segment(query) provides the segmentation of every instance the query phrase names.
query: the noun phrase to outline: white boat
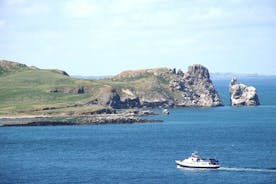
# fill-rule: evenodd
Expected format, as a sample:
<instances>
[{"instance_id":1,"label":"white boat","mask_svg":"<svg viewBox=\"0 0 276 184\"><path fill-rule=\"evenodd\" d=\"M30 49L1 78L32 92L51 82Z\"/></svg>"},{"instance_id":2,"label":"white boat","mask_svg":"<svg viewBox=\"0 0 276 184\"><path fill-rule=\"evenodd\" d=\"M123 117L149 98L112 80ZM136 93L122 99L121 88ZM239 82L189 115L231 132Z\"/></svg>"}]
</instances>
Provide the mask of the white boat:
<instances>
[{"instance_id":1,"label":"white boat","mask_svg":"<svg viewBox=\"0 0 276 184\"><path fill-rule=\"evenodd\" d=\"M177 160L175 161L177 165L178 166L182 167L195 168L205 168L216 169L220 167L219 162L218 160L210 158L202 158L197 154L199 153L193 152L191 156L183 160Z\"/></svg>"}]
</instances>

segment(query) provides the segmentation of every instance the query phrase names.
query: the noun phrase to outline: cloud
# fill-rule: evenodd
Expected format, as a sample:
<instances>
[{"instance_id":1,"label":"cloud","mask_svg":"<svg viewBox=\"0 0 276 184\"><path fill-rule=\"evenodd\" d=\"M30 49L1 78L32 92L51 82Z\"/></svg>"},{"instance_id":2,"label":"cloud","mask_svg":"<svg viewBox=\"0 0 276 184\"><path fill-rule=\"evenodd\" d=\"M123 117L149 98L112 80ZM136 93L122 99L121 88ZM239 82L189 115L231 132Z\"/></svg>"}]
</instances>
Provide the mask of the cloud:
<instances>
[{"instance_id":1,"label":"cloud","mask_svg":"<svg viewBox=\"0 0 276 184\"><path fill-rule=\"evenodd\" d=\"M4 20L0 20L0 28L1 28L5 27L6 23L6 21Z\"/></svg>"},{"instance_id":2,"label":"cloud","mask_svg":"<svg viewBox=\"0 0 276 184\"><path fill-rule=\"evenodd\" d=\"M119 3L124 4L146 4L157 3L165 0L120 0Z\"/></svg>"},{"instance_id":3,"label":"cloud","mask_svg":"<svg viewBox=\"0 0 276 184\"><path fill-rule=\"evenodd\" d=\"M138 60L148 60L149 57L153 57L157 60L169 61L174 59L185 58L204 60L203 56L207 55L206 59L212 59L211 54L215 56L223 53L227 54L239 50L249 50L255 45L252 50L257 49L268 51L264 44L270 45L271 50L275 48L275 41L274 36L276 21L275 3L271 0L256 1L244 0L231 0L227 1L211 0L188 0L184 1L174 0L63 0L59 1L17 0L1 0L5 3L0 3L0 29L7 34L1 43L7 43L14 47L21 43L21 48L26 48L21 51L23 55L31 50L38 50L37 59L42 54L52 56L54 52L61 57L65 57L69 50L73 57L79 57L83 60L107 61L114 56L119 60L123 57L126 61L134 59ZM21 49L10 49L12 55ZM25 56L31 58L32 54Z\"/></svg>"},{"instance_id":4,"label":"cloud","mask_svg":"<svg viewBox=\"0 0 276 184\"><path fill-rule=\"evenodd\" d=\"M32 15L43 14L47 14L49 12L49 8L48 5L44 4L40 4L37 3L33 4L26 6L23 7L19 9L20 13L21 13L25 15Z\"/></svg>"},{"instance_id":5,"label":"cloud","mask_svg":"<svg viewBox=\"0 0 276 184\"><path fill-rule=\"evenodd\" d=\"M24 4L28 1L24 0L6 0L5 3L10 6L19 6Z\"/></svg>"},{"instance_id":6,"label":"cloud","mask_svg":"<svg viewBox=\"0 0 276 184\"><path fill-rule=\"evenodd\" d=\"M75 17L88 17L92 15L97 12L98 8L98 5L94 4L93 5L90 1L84 0L73 0L66 2L66 3L64 7L65 13L70 16Z\"/></svg>"},{"instance_id":7,"label":"cloud","mask_svg":"<svg viewBox=\"0 0 276 184\"><path fill-rule=\"evenodd\" d=\"M22 15L29 16L40 14L45 14L49 13L50 8L48 3L43 3L39 1L35 1L29 0L30 1L24 0L6 0L5 4L7 10L8 8L9 12L13 12L13 13Z\"/></svg>"},{"instance_id":8,"label":"cloud","mask_svg":"<svg viewBox=\"0 0 276 184\"><path fill-rule=\"evenodd\" d=\"M209 7L205 9L199 9L194 12L195 13L190 16L191 20L196 21L201 20L199 21L204 20L208 20L217 19L222 17L226 15L226 11L221 8L215 7Z\"/></svg>"},{"instance_id":9,"label":"cloud","mask_svg":"<svg viewBox=\"0 0 276 184\"><path fill-rule=\"evenodd\" d=\"M119 1L115 1L110 8L112 13L128 13L139 12L143 12L148 11L153 8L157 5L162 2L164 2L167 0L117 0Z\"/></svg>"}]
</instances>

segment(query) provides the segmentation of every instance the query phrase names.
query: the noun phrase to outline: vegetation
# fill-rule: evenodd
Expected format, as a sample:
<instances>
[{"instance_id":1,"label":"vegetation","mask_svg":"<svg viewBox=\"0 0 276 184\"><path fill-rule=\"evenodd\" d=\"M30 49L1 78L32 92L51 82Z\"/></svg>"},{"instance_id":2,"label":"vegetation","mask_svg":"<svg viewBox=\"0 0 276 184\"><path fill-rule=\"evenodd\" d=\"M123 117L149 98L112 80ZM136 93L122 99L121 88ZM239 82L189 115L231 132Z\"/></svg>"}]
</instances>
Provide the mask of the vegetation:
<instances>
[{"instance_id":1,"label":"vegetation","mask_svg":"<svg viewBox=\"0 0 276 184\"><path fill-rule=\"evenodd\" d=\"M63 93L54 93L49 91L57 88L62 89L73 89L82 86L86 86L90 88L97 86L97 82L93 82L91 81L74 79L56 70L43 70L30 68L25 65L2 61L0 67L1 74L0 79L0 115L32 114L45 114L57 112L63 109L66 113L67 109L71 111L73 106L79 105L78 109L84 108L81 106L92 98L93 94L83 93L85 94ZM91 110L98 109L98 107L91 107ZM53 110L46 110L51 109Z\"/></svg>"},{"instance_id":2,"label":"vegetation","mask_svg":"<svg viewBox=\"0 0 276 184\"><path fill-rule=\"evenodd\" d=\"M0 116L29 115L38 115L73 114L80 115L78 114L92 113L108 107L97 104L91 105L87 105L97 97L102 89L109 87L116 90L119 94L122 93L122 89L128 89L137 95L147 94L149 97L152 96L159 95L156 93L167 91L168 80L146 73L140 73L138 76L130 77L125 76L121 78L113 78L97 80L77 79L70 77L65 72L58 70L44 70L33 67L29 67L23 64L1 60L0 63Z\"/></svg>"},{"instance_id":3,"label":"vegetation","mask_svg":"<svg viewBox=\"0 0 276 184\"><path fill-rule=\"evenodd\" d=\"M30 69L26 65L19 63L8 61L3 60L1 61L0 62L0 76L7 75L11 73L17 72Z\"/></svg>"}]
</instances>

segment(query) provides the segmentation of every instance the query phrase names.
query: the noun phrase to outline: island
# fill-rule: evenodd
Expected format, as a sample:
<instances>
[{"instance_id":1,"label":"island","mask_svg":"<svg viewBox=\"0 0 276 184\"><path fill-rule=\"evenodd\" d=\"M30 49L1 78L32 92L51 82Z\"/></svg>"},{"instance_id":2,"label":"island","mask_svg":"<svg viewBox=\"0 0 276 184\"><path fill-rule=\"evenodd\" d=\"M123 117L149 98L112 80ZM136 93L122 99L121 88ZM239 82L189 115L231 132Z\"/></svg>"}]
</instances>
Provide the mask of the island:
<instances>
[{"instance_id":1,"label":"island","mask_svg":"<svg viewBox=\"0 0 276 184\"><path fill-rule=\"evenodd\" d=\"M141 122L156 122L157 120L143 118L140 116L156 114L157 113L147 109L156 108L183 107L214 107L223 105L221 100L211 80L208 69L200 64L196 64L188 67L188 71L184 72L180 70L167 68L158 68L129 71L124 71L117 75L101 79L79 79L70 77L68 73L64 71L56 69L41 69L12 61L0 60L0 125L45 125L82 124L124 123Z\"/></svg>"}]
</instances>

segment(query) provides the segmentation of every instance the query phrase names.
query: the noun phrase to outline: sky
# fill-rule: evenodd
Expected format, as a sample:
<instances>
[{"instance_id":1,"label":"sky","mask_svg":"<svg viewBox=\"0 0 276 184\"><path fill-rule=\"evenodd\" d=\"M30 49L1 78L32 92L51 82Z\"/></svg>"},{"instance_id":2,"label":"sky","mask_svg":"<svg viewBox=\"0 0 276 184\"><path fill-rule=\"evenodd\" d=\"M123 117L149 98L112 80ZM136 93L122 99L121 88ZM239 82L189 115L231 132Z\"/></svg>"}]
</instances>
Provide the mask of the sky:
<instances>
[{"instance_id":1,"label":"sky","mask_svg":"<svg viewBox=\"0 0 276 184\"><path fill-rule=\"evenodd\" d=\"M41 68L61 69L66 71L71 75L95 76L104 75L114 75L124 70L130 70L159 67L179 68L186 72L188 66L194 64L201 64L205 66L212 72L255 73L269 75L276 75L276 0L270 0L57 0L0 0L0 59L10 60Z\"/></svg>"}]
</instances>

